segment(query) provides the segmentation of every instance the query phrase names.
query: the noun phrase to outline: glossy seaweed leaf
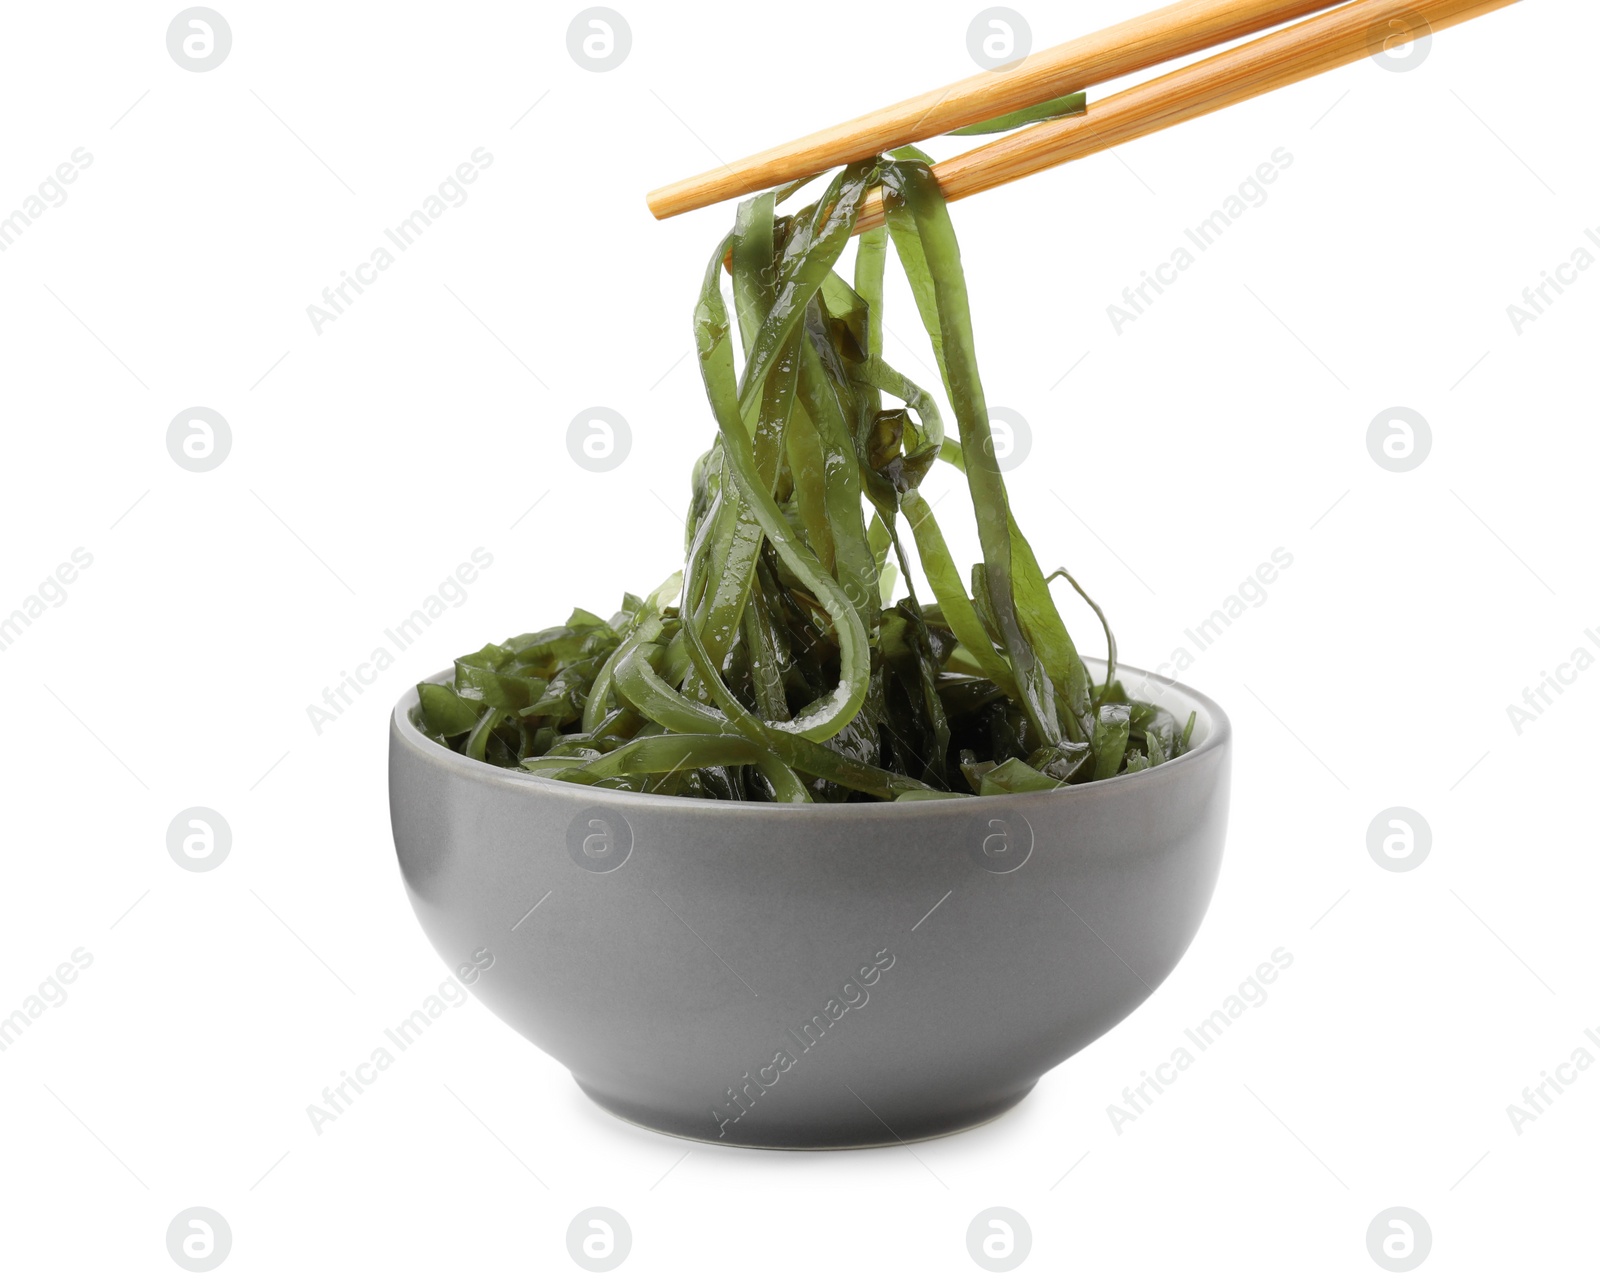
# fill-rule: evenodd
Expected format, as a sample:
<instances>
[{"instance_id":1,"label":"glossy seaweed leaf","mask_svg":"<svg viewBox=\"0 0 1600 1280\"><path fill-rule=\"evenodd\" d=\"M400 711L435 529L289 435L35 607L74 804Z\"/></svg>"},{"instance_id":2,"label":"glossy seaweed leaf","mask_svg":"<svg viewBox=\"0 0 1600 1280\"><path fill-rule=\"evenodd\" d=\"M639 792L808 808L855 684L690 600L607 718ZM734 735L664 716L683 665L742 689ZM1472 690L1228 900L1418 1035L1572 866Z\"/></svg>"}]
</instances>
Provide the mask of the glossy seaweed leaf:
<instances>
[{"instance_id":1,"label":"glossy seaweed leaf","mask_svg":"<svg viewBox=\"0 0 1600 1280\"><path fill-rule=\"evenodd\" d=\"M949 131L946 136L976 136L1008 131L1030 124L1085 114L1087 107L1086 93L1079 92L1030 106L975 124Z\"/></svg>"}]
</instances>

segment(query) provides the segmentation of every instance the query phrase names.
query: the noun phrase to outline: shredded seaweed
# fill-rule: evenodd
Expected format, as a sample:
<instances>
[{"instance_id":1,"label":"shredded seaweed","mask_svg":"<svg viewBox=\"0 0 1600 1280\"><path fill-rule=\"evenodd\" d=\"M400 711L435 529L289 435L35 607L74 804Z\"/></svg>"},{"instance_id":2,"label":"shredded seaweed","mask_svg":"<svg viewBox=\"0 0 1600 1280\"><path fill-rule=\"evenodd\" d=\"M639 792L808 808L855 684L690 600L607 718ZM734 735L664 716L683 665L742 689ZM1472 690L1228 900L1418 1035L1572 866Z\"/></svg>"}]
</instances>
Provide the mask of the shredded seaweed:
<instances>
[{"instance_id":1,"label":"shredded seaweed","mask_svg":"<svg viewBox=\"0 0 1600 1280\"><path fill-rule=\"evenodd\" d=\"M694 313L695 348L718 436L694 467L684 566L645 599L629 595L609 619L576 609L564 626L510 638L458 659L451 682L420 684L416 724L435 741L482 762L600 788L732 800L796 803L939 798L1048 790L1154 768L1187 751L1194 724L1128 695L1117 675L1115 641L1103 612L1063 568L1046 577L1013 516L991 433L958 245L945 203L923 153L909 148L839 170L816 200L791 215L777 209L796 187L748 199L708 262ZM884 359L883 279L891 246L906 276L934 353L956 434L948 438L936 399ZM921 486L939 462L964 472L983 557L964 580ZM1060 576L1092 607L1104 629L1109 659L1105 681L1093 683L1049 590ZM837 270L868 190L882 188L887 225L862 234L849 282ZM1083 109L1076 97L980 126L997 130ZM911 583L913 553L932 596L921 601ZM732 320L723 277L731 275Z\"/></svg>"}]
</instances>

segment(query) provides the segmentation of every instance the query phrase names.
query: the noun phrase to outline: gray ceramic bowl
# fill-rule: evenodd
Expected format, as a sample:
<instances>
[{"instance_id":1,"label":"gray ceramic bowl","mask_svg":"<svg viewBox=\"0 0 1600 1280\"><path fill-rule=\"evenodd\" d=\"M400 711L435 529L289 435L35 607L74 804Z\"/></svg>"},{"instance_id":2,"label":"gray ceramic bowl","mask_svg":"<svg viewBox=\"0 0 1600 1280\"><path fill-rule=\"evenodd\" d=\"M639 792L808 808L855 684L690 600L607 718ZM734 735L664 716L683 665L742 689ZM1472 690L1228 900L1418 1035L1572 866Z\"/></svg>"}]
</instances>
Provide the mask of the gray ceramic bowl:
<instances>
[{"instance_id":1,"label":"gray ceramic bowl","mask_svg":"<svg viewBox=\"0 0 1600 1280\"><path fill-rule=\"evenodd\" d=\"M1186 687L1123 667L1130 693L1198 717L1192 752L1155 770L1041 794L914 803L788 806L631 795L535 778L469 760L432 743L413 726L414 690L397 705L391 729L390 810L402 874L423 927L440 954L494 1013L569 1069L588 1096L619 1117L687 1138L757 1147L822 1148L877 1145L950 1133L990 1120L1020 1101L1041 1076L1127 1017L1174 968L1199 928L1219 871L1228 809L1230 726L1220 706Z\"/></svg>"}]
</instances>

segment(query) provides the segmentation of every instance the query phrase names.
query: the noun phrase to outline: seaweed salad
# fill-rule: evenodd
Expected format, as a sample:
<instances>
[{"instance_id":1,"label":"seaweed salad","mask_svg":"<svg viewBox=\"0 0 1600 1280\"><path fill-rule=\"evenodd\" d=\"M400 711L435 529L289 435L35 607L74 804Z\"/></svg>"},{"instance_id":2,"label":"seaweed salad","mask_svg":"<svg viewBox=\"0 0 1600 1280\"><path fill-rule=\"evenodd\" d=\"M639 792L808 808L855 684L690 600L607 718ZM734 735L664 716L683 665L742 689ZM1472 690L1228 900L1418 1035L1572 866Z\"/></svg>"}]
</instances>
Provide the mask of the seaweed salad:
<instances>
[{"instance_id":1,"label":"seaweed salad","mask_svg":"<svg viewBox=\"0 0 1600 1280\"><path fill-rule=\"evenodd\" d=\"M989 423L958 246L945 202L923 152L905 148L836 171L818 199L789 215L778 210L805 182L747 199L708 262L693 318L697 357L718 435L694 465L683 568L646 597L628 595L610 618L576 609L563 625L516 636L458 659L450 682L420 684L416 724L434 740L477 761L595 787L672 795L792 803L927 799L1053 789L1156 767L1186 751L1195 722L1129 697L1117 675L1115 642L1103 613L1064 569L1046 575L1012 514ZM909 283L957 430L949 437L936 399L883 358L883 280L891 247ZM983 557L964 579L921 488L936 464L964 472ZM1107 678L1094 683L1050 593L1057 578L1084 598L1105 627ZM885 225L861 232L850 281L836 270L872 189L881 189ZM932 597L919 599L910 570L914 553Z\"/></svg>"}]
</instances>

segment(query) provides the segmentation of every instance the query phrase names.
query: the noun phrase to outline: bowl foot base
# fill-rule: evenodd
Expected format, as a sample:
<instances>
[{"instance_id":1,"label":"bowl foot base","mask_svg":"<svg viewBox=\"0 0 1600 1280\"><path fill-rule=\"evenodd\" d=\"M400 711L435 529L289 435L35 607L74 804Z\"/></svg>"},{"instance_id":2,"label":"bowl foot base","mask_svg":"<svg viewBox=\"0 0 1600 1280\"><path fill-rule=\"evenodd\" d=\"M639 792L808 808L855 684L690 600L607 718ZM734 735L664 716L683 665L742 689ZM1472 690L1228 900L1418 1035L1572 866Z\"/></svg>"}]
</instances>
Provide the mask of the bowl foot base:
<instances>
[{"instance_id":1,"label":"bowl foot base","mask_svg":"<svg viewBox=\"0 0 1600 1280\"><path fill-rule=\"evenodd\" d=\"M1016 1106L1034 1087L1036 1080L1011 1095L975 1107L930 1112L911 1121L901 1120L891 1128L863 1106L861 1118L836 1116L809 1122L769 1123L764 1128L731 1124L724 1136L718 1136L701 1113L689 1116L638 1105L611 1096L574 1076L576 1083L593 1102L609 1113L629 1123L661 1134L716 1145L776 1150L838 1150L882 1147L929 1140L959 1133L990 1123Z\"/></svg>"}]
</instances>

